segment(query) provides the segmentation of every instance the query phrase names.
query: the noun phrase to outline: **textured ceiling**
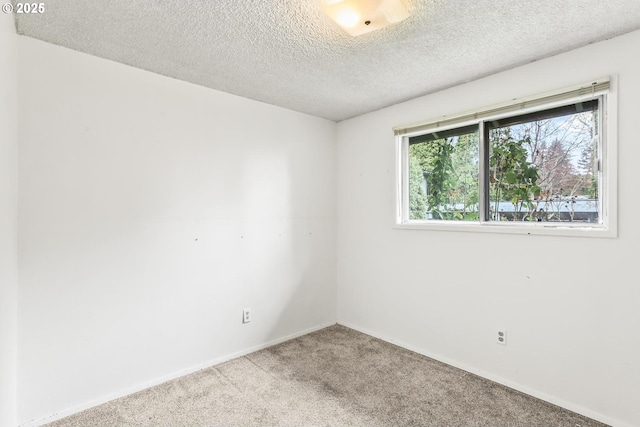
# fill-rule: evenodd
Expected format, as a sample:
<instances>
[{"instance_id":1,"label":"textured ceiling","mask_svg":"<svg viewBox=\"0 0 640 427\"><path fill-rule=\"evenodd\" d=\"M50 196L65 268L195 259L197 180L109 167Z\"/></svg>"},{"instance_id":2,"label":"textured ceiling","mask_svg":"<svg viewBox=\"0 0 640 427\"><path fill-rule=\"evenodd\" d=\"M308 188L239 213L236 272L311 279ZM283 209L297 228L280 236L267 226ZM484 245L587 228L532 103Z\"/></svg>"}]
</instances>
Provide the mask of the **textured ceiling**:
<instances>
[{"instance_id":1,"label":"textured ceiling","mask_svg":"<svg viewBox=\"0 0 640 427\"><path fill-rule=\"evenodd\" d=\"M322 13L319 0L46 0L44 14L15 14L18 32L24 35L204 86L329 119L339 121L539 59L640 28L640 0L403 0L413 11L411 17L397 25L354 38L346 34Z\"/></svg>"}]
</instances>

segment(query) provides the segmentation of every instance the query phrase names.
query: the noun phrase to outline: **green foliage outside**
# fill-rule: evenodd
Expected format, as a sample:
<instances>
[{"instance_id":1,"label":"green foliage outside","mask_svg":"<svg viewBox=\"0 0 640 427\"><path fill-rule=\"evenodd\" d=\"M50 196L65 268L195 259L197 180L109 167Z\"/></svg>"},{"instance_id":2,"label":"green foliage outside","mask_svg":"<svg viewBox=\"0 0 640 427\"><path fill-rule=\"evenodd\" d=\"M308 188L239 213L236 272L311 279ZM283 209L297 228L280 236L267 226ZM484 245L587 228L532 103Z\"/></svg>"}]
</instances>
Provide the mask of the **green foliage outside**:
<instances>
[{"instance_id":1,"label":"green foliage outside","mask_svg":"<svg viewBox=\"0 0 640 427\"><path fill-rule=\"evenodd\" d=\"M411 155L409 159L409 216L411 220L421 219L425 219L425 208L427 199L422 189L422 185L423 173L417 156Z\"/></svg>"},{"instance_id":2,"label":"green foliage outside","mask_svg":"<svg viewBox=\"0 0 640 427\"><path fill-rule=\"evenodd\" d=\"M597 117L592 111L549 120L542 120L490 130L488 170L489 186L488 202L491 220L539 221L561 221L560 206L573 206L577 198L597 199L598 181L596 162L597 156L597 145L595 141ZM438 138L435 134L409 146L409 191L410 219L463 220L477 220L479 216L479 143L478 132ZM503 212L505 203L511 204L513 208Z\"/></svg>"},{"instance_id":3,"label":"green foliage outside","mask_svg":"<svg viewBox=\"0 0 640 427\"><path fill-rule=\"evenodd\" d=\"M541 189L537 184L538 178L538 168L528 160L529 154L526 148L531 142L530 137L526 137L521 140L515 140L511 135L511 128L507 127L490 131L490 155L489 159L490 173L490 198L491 202L490 209L495 220L500 220L499 203L504 200L512 203L516 211L512 219L535 220L533 214L537 205L535 201L540 197Z\"/></svg>"},{"instance_id":4,"label":"green foliage outside","mask_svg":"<svg viewBox=\"0 0 640 427\"><path fill-rule=\"evenodd\" d=\"M478 218L478 138L477 133L473 133L414 144L409 147L410 161L410 219L474 220ZM426 194L423 187L427 189Z\"/></svg>"}]
</instances>

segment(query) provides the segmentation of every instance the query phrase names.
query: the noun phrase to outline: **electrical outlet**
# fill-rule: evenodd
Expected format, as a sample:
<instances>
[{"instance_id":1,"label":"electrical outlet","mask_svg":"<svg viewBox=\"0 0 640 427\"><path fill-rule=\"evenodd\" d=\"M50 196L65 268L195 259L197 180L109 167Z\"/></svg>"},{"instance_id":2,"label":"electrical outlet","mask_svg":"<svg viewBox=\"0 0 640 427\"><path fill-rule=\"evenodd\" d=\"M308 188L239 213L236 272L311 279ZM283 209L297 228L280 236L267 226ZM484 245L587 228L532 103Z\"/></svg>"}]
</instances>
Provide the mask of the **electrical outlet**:
<instances>
[{"instance_id":1,"label":"electrical outlet","mask_svg":"<svg viewBox=\"0 0 640 427\"><path fill-rule=\"evenodd\" d=\"M251 311L249 308L245 308L244 310L243 308L243 318L242 322L245 323L249 323L251 320Z\"/></svg>"},{"instance_id":2,"label":"electrical outlet","mask_svg":"<svg viewBox=\"0 0 640 427\"><path fill-rule=\"evenodd\" d=\"M507 346L507 333L506 329L498 329L496 335L496 342L499 344Z\"/></svg>"}]
</instances>

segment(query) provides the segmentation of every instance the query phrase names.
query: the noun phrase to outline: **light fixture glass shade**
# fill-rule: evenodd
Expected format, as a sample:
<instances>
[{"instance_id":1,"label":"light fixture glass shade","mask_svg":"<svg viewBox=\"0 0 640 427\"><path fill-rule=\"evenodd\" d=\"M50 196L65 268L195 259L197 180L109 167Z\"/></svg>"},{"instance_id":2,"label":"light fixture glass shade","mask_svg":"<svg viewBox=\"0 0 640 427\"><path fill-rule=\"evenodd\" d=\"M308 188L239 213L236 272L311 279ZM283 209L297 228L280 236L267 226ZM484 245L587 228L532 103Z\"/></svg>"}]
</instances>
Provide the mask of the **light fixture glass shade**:
<instances>
[{"instance_id":1,"label":"light fixture glass shade","mask_svg":"<svg viewBox=\"0 0 640 427\"><path fill-rule=\"evenodd\" d=\"M356 36L364 34L404 20L409 16L409 12L402 2L402 0L322 0L325 13L352 36Z\"/></svg>"}]
</instances>

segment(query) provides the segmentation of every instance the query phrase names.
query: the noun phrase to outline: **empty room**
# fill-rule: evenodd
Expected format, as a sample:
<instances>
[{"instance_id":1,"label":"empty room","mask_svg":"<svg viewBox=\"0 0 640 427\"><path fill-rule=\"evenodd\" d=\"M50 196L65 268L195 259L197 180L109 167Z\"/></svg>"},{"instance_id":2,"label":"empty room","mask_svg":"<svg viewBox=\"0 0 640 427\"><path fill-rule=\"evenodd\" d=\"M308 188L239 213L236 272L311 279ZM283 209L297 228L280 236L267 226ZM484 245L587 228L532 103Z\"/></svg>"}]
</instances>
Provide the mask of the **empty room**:
<instances>
[{"instance_id":1,"label":"empty room","mask_svg":"<svg viewBox=\"0 0 640 427\"><path fill-rule=\"evenodd\" d=\"M568 426L640 427L640 285L633 268L640 239L638 180L631 163L640 153L640 32L639 0L47 0L32 3L4 0L0 22L0 427L159 426Z\"/></svg>"}]
</instances>

